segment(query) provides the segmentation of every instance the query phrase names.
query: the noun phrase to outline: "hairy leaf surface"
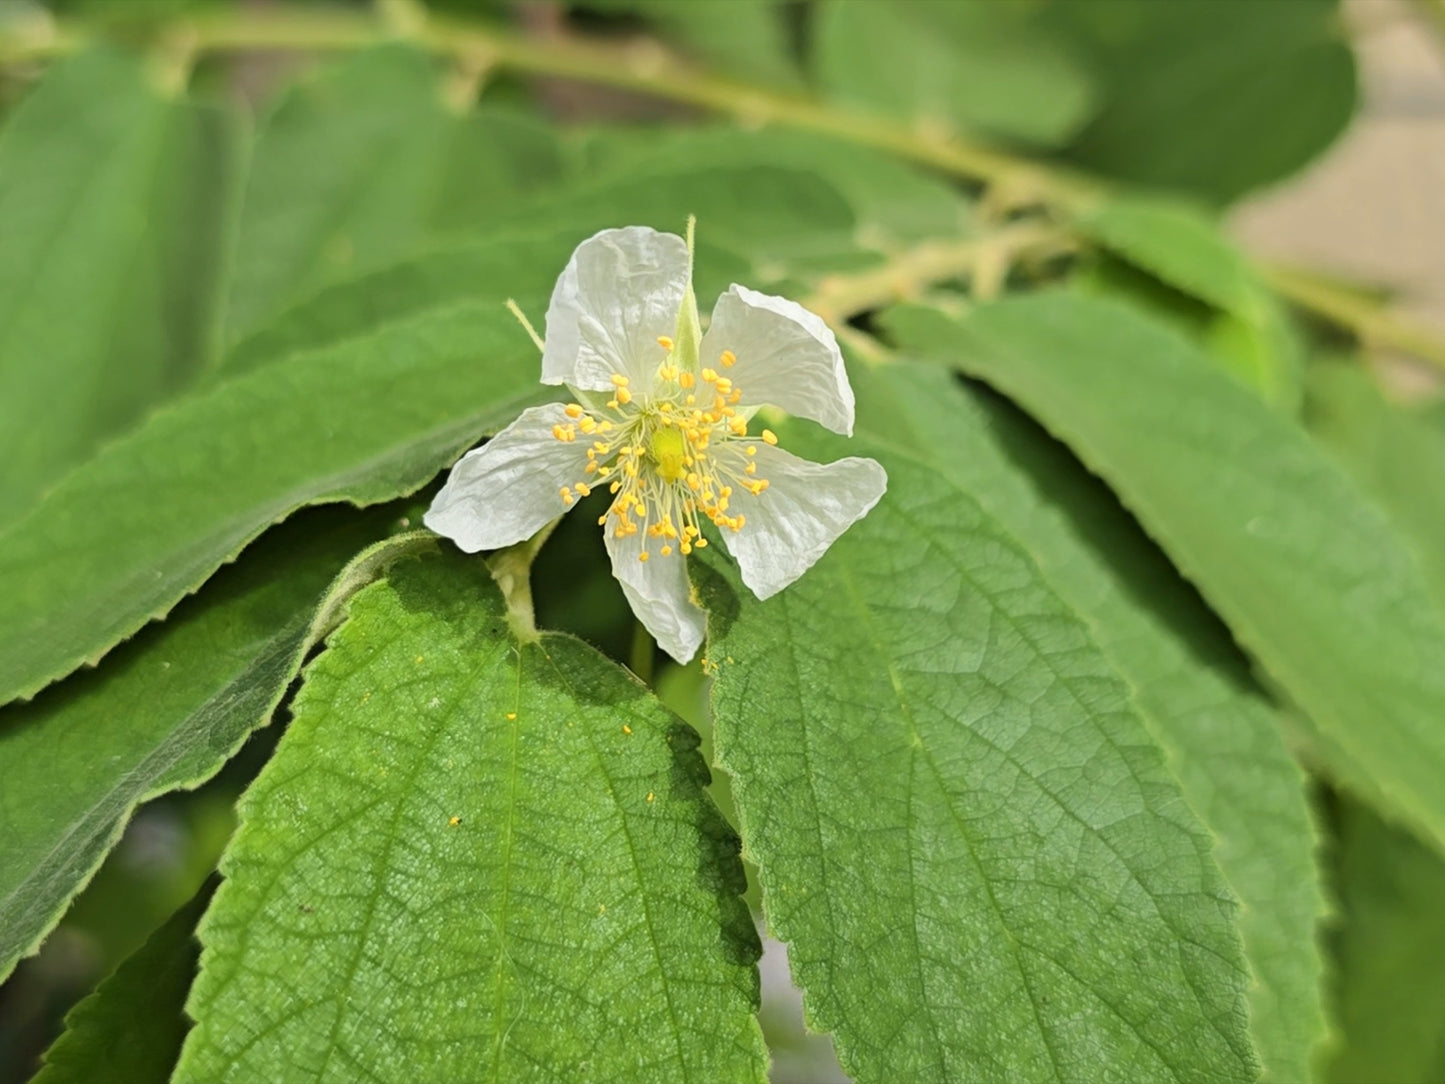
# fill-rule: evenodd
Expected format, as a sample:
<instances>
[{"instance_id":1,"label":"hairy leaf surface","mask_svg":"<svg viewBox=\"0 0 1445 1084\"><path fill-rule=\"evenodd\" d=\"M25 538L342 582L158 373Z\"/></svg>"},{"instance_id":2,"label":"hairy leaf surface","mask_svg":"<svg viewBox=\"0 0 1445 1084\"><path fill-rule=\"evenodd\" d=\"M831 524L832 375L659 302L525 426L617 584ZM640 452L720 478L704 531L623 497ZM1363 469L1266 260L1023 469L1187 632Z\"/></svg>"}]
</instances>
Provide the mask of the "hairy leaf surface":
<instances>
[{"instance_id":1,"label":"hairy leaf surface","mask_svg":"<svg viewBox=\"0 0 1445 1084\"><path fill-rule=\"evenodd\" d=\"M718 757L731 775L748 854L759 865L769 925L786 943L813 1027L833 1031L841 1062L861 1084L890 1081L1243 1081L1255 1078L1244 1001L1247 980L1231 900L1209 855L1209 839L1185 804L1121 682L1078 620L1049 588L1020 546L955 483L910 457L870 443L806 440L790 428L784 441L812 459L847 451L876 456L889 472L889 492L799 582L763 603L712 576L707 592Z\"/></svg>"},{"instance_id":2,"label":"hairy leaf surface","mask_svg":"<svg viewBox=\"0 0 1445 1084\"><path fill-rule=\"evenodd\" d=\"M893 317L898 332L917 341L951 342L941 359L989 381L1022 405L1104 478L1284 691L1306 711L1329 769L1445 847L1445 730L1445 633L1417 561L1383 515L1301 430L1272 412L1183 339L1125 306L1063 294L1013 299L978 309L959 324L926 310L906 310Z\"/></svg>"},{"instance_id":3,"label":"hairy leaf surface","mask_svg":"<svg viewBox=\"0 0 1445 1084\"><path fill-rule=\"evenodd\" d=\"M137 804L171 790L195 787L214 775L253 730L266 723L308 649L344 600L373 570L378 556L368 554L326 589L350 558L384 531L377 517L327 512L304 517L273 534L160 625L119 650L102 671L80 675L27 704L0 709L0 979L9 974L17 959L35 949L118 840Z\"/></svg>"},{"instance_id":4,"label":"hairy leaf surface","mask_svg":"<svg viewBox=\"0 0 1445 1084\"><path fill-rule=\"evenodd\" d=\"M0 537L0 580L15 586L0 596L0 700L29 695L86 660L94 659L153 617L162 615L268 525L306 504L341 501L380 503L418 488L483 433L501 426L541 396L535 348L504 309L463 305L386 327L377 333L246 373L151 417L147 424L70 475L34 513Z\"/></svg>"},{"instance_id":5,"label":"hairy leaf surface","mask_svg":"<svg viewBox=\"0 0 1445 1084\"><path fill-rule=\"evenodd\" d=\"M1054 588L1089 624L1096 638L1132 688L1190 803L1216 839L1215 858L1242 905L1238 922L1255 982L1250 991L1251 1032L1263 1063L1265 1081L1291 1082L1309 1079L1312 1058L1325 1033L1318 927L1326 908L1313 853L1318 845L1302 772L1289 753L1274 708L1257 688L1228 633L1109 493L1070 454L1003 400L933 367L901 364L857 372L861 427L911 443L990 511L1025 545ZM951 342L903 344L945 355Z\"/></svg>"},{"instance_id":6,"label":"hairy leaf surface","mask_svg":"<svg viewBox=\"0 0 1445 1084\"><path fill-rule=\"evenodd\" d=\"M176 1078L180 1084L249 1080L318 1082L410 1078L422 1068L429 1079L516 1082L573 1079L675 1082L764 1081L766 1063L756 1022L758 941L745 906L737 840L703 792L708 776L694 732L664 710L640 684L583 643L555 633L523 644L509 634L501 599L478 560L452 556L404 563L353 600L349 619L310 668L277 754L241 802L242 826L221 864L225 880L201 928L202 970L187 1008L196 1020Z\"/></svg>"}]
</instances>

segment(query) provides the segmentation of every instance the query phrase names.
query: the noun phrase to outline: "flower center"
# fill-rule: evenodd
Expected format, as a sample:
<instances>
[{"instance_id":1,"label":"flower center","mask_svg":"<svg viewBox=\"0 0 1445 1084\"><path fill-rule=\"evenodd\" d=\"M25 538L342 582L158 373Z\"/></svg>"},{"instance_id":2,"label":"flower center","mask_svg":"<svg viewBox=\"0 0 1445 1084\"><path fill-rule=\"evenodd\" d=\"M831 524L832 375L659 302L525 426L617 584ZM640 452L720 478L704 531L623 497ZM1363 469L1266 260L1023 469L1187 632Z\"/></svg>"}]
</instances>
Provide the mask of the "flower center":
<instances>
[{"instance_id":1,"label":"flower center","mask_svg":"<svg viewBox=\"0 0 1445 1084\"><path fill-rule=\"evenodd\" d=\"M745 515L731 511L735 492L758 497L768 486L767 479L757 478L757 441L776 445L776 436L766 429L751 437L747 416L737 408L743 393L729 378L708 367L697 374L671 364L672 341L663 337L659 343L668 354L650 388L636 394L623 374L613 374L614 394L604 408L587 409L576 403L566 405L567 422L553 426L553 437L569 443L581 436L588 440L586 479L560 489L560 497L567 507L605 481L615 499L599 521L618 539L643 534L639 560L648 561L654 541L659 555L688 554L707 545L699 526L701 516L735 533L745 525ZM718 361L725 370L736 362L734 354L725 350Z\"/></svg>"}]
</instances>

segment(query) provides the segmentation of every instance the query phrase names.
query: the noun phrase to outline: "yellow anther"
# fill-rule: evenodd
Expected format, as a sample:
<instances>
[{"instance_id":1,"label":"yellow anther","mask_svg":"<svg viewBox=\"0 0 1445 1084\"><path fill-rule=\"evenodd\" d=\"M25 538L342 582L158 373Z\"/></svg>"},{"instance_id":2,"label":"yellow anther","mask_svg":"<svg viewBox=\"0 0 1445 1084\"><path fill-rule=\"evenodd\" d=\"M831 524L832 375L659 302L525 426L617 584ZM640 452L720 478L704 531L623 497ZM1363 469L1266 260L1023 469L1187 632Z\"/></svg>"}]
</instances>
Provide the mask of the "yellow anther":
<instances>
[{"instance_id":1,"label":"yellow anther","mask_svg":"<svg viewBox=\"0 0 1445 1084\"><path fill-rule=\"evenodd\" d=\"M640 552L637 559L641 562L645 562L648 560L649 556L648 552L644 550L645 551Z\"/></svg>"},{"instance_id":2,"label":"yellow anther","mask_svg":"<svg viewBox=\"0 0 1445 1084\"><path fill-rule=\"evenodd\" d=\"M620 387L617 391L616 396L616 401L621 404L626 405L632 401L632 395L628 389L624 387Z\"/></svg>"},{"instance_id":3,"label":"yellow anther","mask_svg":"<svg viewBox=\"0 0 1445 1084\"><path fill-rule=\"evenodd\" d=\"M573 403L567 405L564 409L565 414L570 418L576 419L581 417L585 411L579 404Z\"/></svg>"},{"instance_id":4,"label":"yellow anther","mask_svg":"<svg viewBox=\"0 0 1445 1084\"><path fill-rule=\"evenodd\" d=\"M760 435L764 442L770 445L775 445L779 442L777 436L769 429L764 428Z\"/></svg>"},{"instance_id":5,"label":"yellow anther","mask_svg":"<svg viewBox=\"0 0 1445 1084\"><path fill-rule=\"evenodd\" d=\"M697 549L705 548L708 544L707 538L699 537L696 542L695 545Z\"/></svg>"},{"instance_id":6,"label":"yellow anther","mask_svg":"<svg viewBox=\"0 0 1445 1084\"><path fill-rule=\"evenodd\" d=\"M724 350L721 354L720 359L720 363L726 368L733 366L736 362L736 356L731 350Z\"/></svg>"},{"instance_id":7,"label":"yellow anther","mask_svg":"<svg viewBox=\"0 0 1445 1084\"><path fill-rule=\"evenodd\" d=\"M673 551L671 545L665 545L661 547L660 552L661 555L666 556L670 555Z\"/></svg>"},{"instance_id":8,"label":"yellow anther","mask_svg":"<svg viewBox=\"0 0 1445 1084\"><path fill-rule=\"evenodd\" d=\"M576 492L585 498L591 495L591 487L585 483L581 482L578 482L574 484Z\"/></svg>"},{"instance_id":9,"label":"yellow anther","mask_svg":"<svg viewBox=\"0 0 1445 1084\"><path fill-rule=\"evenodd\" d=\"M683 371L679 373L677 380L680 386L685 389L692 388L696 382L696 377L689 371Z\"/></svg>"},{"instance_id":10,"label":"yellow anther","mask_svg":"<svg viewBox=\"0 0 1445 1084\"><path fill-rule=\"evenodd\" d=\"M565 504L570 505L574 503L574 498L570 489L564 486L560 490L560 495Z\"/></svg>"},{"instance_id":11,"label":"yellow anther","mask_svg":"<svg viewBox=\"0 0 1445 1084\"><path fill-rule=\"evenodd\" d=\"M619 401L615 398L608 401L607 406L611 409L616 411L619 407Z\"/></svg>"},{"instance_id":12,"label":"yellow anther","mask_svg":"<svg viewBox=\"0 0 1445 1084\"><path fill-rule=\"evenodd\" d=\"M658 344L665 350L672 351L674 347L674 342L672 338L664 335L665 336L658 336L657 339Z\"/></svg>"},{"instance_id":13,"label":"yellow anther","mask_svg":"<svg viewBox=\"0 0 1445 1084\"><path fill-rule=\"evenodd\" d=\"M620 388L628 386L630 382L628 377L621 374L613 373L610 378L613 385Z\"/></svg>"},{"instance_id":14,"label":"yellow anther","mask_svg":"<svg viewBox=\"0 0 1445 1084\"><path fill-rule=\"evenodd\" d=\"M749 461L744 469L746 474L751 475L755 474L757 469L756 462Z\"/></svg>"},{"instance_id":15,"label":"yellow anther","mask_svg":"<svg viewBox=\"0 0 1445 1084\"><path fill-rule=\"evenodd\" d=\"M713 368L704 368L701 372L702 379L706 382L714 382L718 380L718 373Z\"/></svg>"},{"instance_id":16,"label":"yellow anther","mask_svg":"<svg viewBox=\"0 0 1445 1084\"><path fill-rule=\"evenodd\" d=\"M688 394L685 399L685 405L690 407L694 405L696 401L695 395ZM683 387L692 386L689 384L684 384ZM682 374L685 376L690 374Z\"/></svg>"},{"instance_id":17,"label":"yellow anther","mask_svg":"<svg viewBox=\"0 0 1445 1084\"><path fill-rule=\"evenodd\" d=\"M692 553L693 547L690 542L685 540L680 543L679 548L682 555L686 556Z\"/></svg>"},{"instance_id":18,"label":"yellow anther","mask_svg":"<svg viewBox=\"0 0 1445 1084\"><path fill-rule=\"evenodd\" d=\"M746 454L751 457L756 455L757 450L755 445L749 445L746 449Z\"/></svg>"}]
</instances>

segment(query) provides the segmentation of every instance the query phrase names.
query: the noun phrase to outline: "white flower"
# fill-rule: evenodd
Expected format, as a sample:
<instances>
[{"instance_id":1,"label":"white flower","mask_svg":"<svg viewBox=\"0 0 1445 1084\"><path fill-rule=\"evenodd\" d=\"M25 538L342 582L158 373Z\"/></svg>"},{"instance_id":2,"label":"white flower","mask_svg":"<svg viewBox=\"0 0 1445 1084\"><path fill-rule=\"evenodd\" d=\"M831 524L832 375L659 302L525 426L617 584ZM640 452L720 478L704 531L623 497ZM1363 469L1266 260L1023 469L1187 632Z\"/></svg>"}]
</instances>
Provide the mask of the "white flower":
<instances>
[{"instance_id":1,"label":"white flower","mask_svg":"<svg viewBox=\"0 0 1445 1084\"><path fill-rule=\"evenodd\" d=\"M821 319L792 302L733 285L717 302L707 334L701 336L691 280L691 247L683 238L640 227L605 230L580 244L558 280L547 313L541 380L570 387L576 401L528 409L509 427L459 461L425 517L426 525L470 552L500 548L527 539L577 500L604 486L614 497L601 521L614 573L637 616L666 652L682 663L692 658L704 637L704 615L693 598L683 558L708 544L700 521L712 521L739 565L743 581L760 599L773 595L802 575L843 531L869 511L886 490L886 473L876 461L857 457L818 465L781 450L772 431L751 425L756 408L767 404L851 436L855 403L834 336Z\"/></svg>"}]
</instances>

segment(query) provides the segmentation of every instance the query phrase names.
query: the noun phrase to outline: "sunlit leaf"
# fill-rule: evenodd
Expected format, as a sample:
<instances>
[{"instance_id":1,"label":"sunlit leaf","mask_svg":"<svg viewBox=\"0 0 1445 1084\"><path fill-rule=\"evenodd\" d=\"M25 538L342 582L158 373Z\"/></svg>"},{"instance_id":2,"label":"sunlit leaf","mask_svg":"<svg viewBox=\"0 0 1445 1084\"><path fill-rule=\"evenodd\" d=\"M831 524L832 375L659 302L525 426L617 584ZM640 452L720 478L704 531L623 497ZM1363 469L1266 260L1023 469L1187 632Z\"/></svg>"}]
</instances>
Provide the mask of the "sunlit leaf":
<instances>
[{"instance_id":1,"label":"sunlit leaf","mask_svg":"<svg viewBox=\"0 0 1445 1084\"><path fill-rule=\"evenodd\" d=\"M799 582L763 603L714 576L706 583L718 761L729 771L748 853L759 866L768 925L785 942L813 1027L832 1031L842 1065L859 1081L1254 1080L1255 1067L1246 1028L1246 976L1232 901L1210 857L1210 840L1183 801L1157 747L1130 705L1128 691L1079 622L1009 535L958 486L930 467L874 443L806 440L791 428L784 442L816 459L847 451L877 456L889 472L889 492Z\"/></svg>"},{"instance_id":2,"label":"sunlit leaf","mask_svg":"<svg viewBox=\"0 0 1445 1084\"><path fill-rule=\"evenodd\" d=\"M270 1081L402 1080L420 1070L438 1080L763 1081L766 1061L755 1019L757 937L740 895L744 883L735 837L702 791L709 773L696 751L697 737L632 678L579 641L555 634L522 644L509 634L501 600L476 558L448 557L405 563L353 600L348 621L307 671L291 724L274 758L242 801L242 825L222 864L225 880L201 928L202 970L187 1008L196 1021L175 1079L183 1084L237 1075Z\"/></svg>"},{"instance_id":3,"label":"sunlit leaf","mask_svg":"<svg viewBox=\"0 0 1445 1084\"><path fill-rule=\"evenodd\" d=\"M1302 772L1290 755L1275 710L1257 688L1227 632L1102 485L1062 448L1002 399L976 387L965 387L938 366L896 364L857 372L861 426L913 446L995 515L1027 548L1053 587L1087 622L1100 645L1130 684L1188 799L1216 840L1215 860L1241 902L1240 929L1255 982L1250 986L1250 1028L1269 1081L1304 1081L1325 1031L1318 927L1326 908L1313 853L1318 845ZM941 353L951 346L948 338L939 343L909 342L904 345Z\"/></svg>"},{"instance_id":4,"label":"sunlit leaf","mask_svg":"<svg viewBox=\"0 0 1445 1084\"><path fill-rule=\"evenodd\" d=\"M1044 294L982 306L960 322L918 308L895 313L892 325L913 342L951 343L939 359L989 381L1033 414L1109 484L1226 622L1272 680L1307 713L1319 752L1332 772L1445 847L1445 730L1445 635L1418 564L1393 526L1301 429L1272 412L1184 339L1122 305L1066 294Z\"/></svg>"}]
</instances>

